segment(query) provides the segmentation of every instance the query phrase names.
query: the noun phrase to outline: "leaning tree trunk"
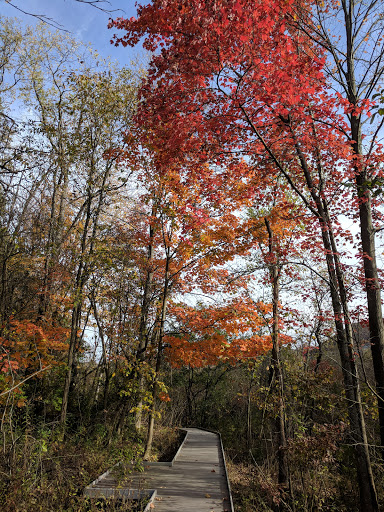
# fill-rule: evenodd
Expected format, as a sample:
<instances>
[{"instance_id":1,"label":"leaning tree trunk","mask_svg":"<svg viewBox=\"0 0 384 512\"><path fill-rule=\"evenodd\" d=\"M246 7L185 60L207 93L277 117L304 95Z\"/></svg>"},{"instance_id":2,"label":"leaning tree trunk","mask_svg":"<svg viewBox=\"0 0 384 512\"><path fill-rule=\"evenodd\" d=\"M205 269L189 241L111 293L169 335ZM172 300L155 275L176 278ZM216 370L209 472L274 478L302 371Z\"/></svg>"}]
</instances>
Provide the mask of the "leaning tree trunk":
<instances>
[{"instance_id":1,"label":"leaning tree trunk","mask_svg":"<svg viewBox=\"0 0 384 512\"><path fill-rule=\"evenodd\" d=\"M355 453L356 465L360 494L360 510L366 512L378 512L378 503L367 440L366 429L361 400L358 370L356 366L353 345L353 336L349 313L343 274L339 258L331 224L327 214L327 207L319 202L319 210L322 216L320 220L330 282L330 288L337 335L337 342L341 363L346 397L348 405L348 413L350 421L350 429Z\"/></svg>"},{"instance_id":2,"label":"leaning tree trunk","mask_svg":"<svg viewBox=\"0 0 384 512\"><path fill-rule=\"evenodd\" d=\"M384 340L384 330L380 284L378 276L376 259L375 236L375 231L372 218L372 207L371 192L369 188L369 178L365 169L356 168L355 179L358 193L361 243L362 250L369 323L370 341L378 404L380 439L382 454L384 459ZM352 116L351 121L352 137L355 142L352 147L356 157L360 159L362 155L362 150L361 125L360 118Z\"/></svg>"},{"instance_id":3,"label":"leaning tree trunk","mask_svg":"<svg viewBox=\"0 0 384 512\"><path fill-rule=\"evenodd\" d=\"M369 322L370 341L378 402L380 437L383 458L384 456L384 361L383 357L384 349L384 330L380 286L377 269L375 242L375 232L372 220L372 206L370 184L370 177L367 172L362 141L362 123L361 114L356 115L352 112L349 118L351 132L352 148L355 159L355 181L357 190L361 240ZM368 2L366 6L366 15L361 12L359 3L354 0L342 2L345 24L346 46L346 58L345 89L347 98L352 105L360 107L359 89L365 91L369 85L368 89L375 91L373 85L375 81L379 84L383 73L382 66L371 62L372 69L377 73L369 76L370 82L357 85L356 80L356 53L361 42L356 38L358 34L356 28L360 23L360 16L366 23L370 17L372 25L372 32L375 21L374 14L371 9L373 2ZM360 62L360 67L365 64Z\"/></svg>"},{"instance_id":4,"label":"leaning tree trunk","mask_svg":"<svg viewBox=\"0 0 384 512\"><path fill-rule=\"evenodd\" d=\"M339 257L328 206L327 200L317 193L304 157L297 144L297 150L306 181L316 207L322 234L323 245L325 252L330 285L330 290L335 321L338 348L341 362L345 391L348 404L348 411L350 422L350 427L355 454L357 474L360 494L360 510L366 512L378 512L378 504L367 439L365 422L362 407L358 371L356 366L353 345L353 335L349 312L348 301L344 280L344 274ZM320 160L318 166L319 181L324 184L324 177Z\"/></svg>"},{"instance_id":5,"label":"leaning tree trunk","mask_svg":"<svg viewBox=\"0 0 384 512\"><path fill-rule=\"evenodd\" d=\"M371 350L376 388L382 456L384 459L384 329L380 287L377 267L375 243L375 231L372 220L372 177L365 161L366 153L372 150L382 131L383 120L374 128L368 121L367 116L363 121L361 111L362 101L372 100L373 95L381 88L384 77L381 43L383 24L382 18L377 7L381 3L374 0L363 2L359 0L344 0L340 3L329 3L330 9L323 10L323 6L319 1L320 9L310 7L307 20L305 16L297 22L297 27L301 29L325 50L334 64L328 67L328 78L332 80L341 94L357 111L349 111L346 117L351 131L348 141L351 145L354 162L355 183L358 200L358 209L360 225L360 235L367 302ZM365 151L363 144L363 135L370 146L371 150ZM336 24L339 28L337 38L331 37ZM364 121L367 128L364 135L361 130Z\"/></svg>"}]
</instances>

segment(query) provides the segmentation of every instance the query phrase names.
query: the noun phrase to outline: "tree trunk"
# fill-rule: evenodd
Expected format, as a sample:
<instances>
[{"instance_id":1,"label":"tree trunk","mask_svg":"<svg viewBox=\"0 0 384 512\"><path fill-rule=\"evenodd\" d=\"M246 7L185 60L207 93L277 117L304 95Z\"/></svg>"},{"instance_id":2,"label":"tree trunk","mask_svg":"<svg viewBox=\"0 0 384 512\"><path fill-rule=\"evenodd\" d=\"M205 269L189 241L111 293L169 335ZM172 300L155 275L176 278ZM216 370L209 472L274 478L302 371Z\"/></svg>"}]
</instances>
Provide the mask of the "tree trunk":
<instances>
[{"instance_id":1,"label":"tree trunk","mask_svg":"<svg viewBox=\"0 0 384 512\"><path fill-rule=\"evenodd\" d=\"M71 329L69 344L66 376L64 386L61 411L60 423L63 427L66 422L70 388L72 380L72 372L75 356L75 351L77 344L77 337L78 330L80 326L81 314L81 304L79 303L74 307L72 312ZM77 299L80 301L82 299Z\"/></svg>"},{"instance_id":2,"label":"tree trunk","mask_svg":"<svg viewBox=\"0 0 384 512\"><path fill-rule=\"evenodd\" d=\"M60 421L61 426L64 427L66 420L70 389L72 381L72 376L78 337L78 331L80 327L83 302L83 290L87 277L86 267L87 267L85 260L88 230L89 224L91 220L91 196L89 192L86 217L82 236L80 258L77 271L74 298L74 304L72 312L71 329L68 352L67 371L65 379L62 402Z\"/></svg>"},{"instance_id":3,"label":"tree trunk","mask_svg":"<svg viewBox=\"0 0 384 512\"><path fill-rule=\"evenodd\" d=\"M355 453L357 474L360 492L360 508L362 512L378 512L377 496L375 487L367 441L365 422L362 407L358 371L354 360L353 335L350 320L342 270L340 264L330 221L326 218L326 214L320 209L325 218L325 226L322 218L322 232L324 247L326 251L327 266L331 285L331 295L335 320L338 347L341 363L350 422L350 430L353 437L353 444Z\"/></svg>"},{"instance_id":4,"label":"tree trunk","mask_svg":"<svg viewBox=\"0 0 384 512\"><path fill-rule=\"evenodd\" d=\"M158 341L156 362L154 380L153 378L152 397L152 403L149 414L149 420L146 444L144 456L144 459L149 459L151 452L153 439L154 425L156 413L156 390L162 359L164 329L169 289L169 270L170 258L168 249L166 249L167 254L166 258L165 277L160 317L160 324L158 332Z\"/></svg>"},{"instance_id":5,"label":"tree trunk","mask_svg":"<svg viewBox=\"0 0 384 512\"><path fill-rule=\"evenodd\" d=\"M355 176L359 205L360 230L365 280L365 287L367 299L371 348L378 401L380 440L382 448L382 454L384 458L384 362L383 358L384 346L384 329L380 285L377 269L375 241L375 233L372 220L372 205L369 178L363 159L364 152L362 141L362 124L361 114L357 115L353 114L349 116L351 131L352 147L355 158ZM347 72L345 77L348 100L355 106L361 105L357 90L355 70L356 46L359 42L355 40L354 29L354 23L359 15L355 13L355 0L350 0L349 3L345 2L343 6L345 20L347 51Z\"/></svg>"},{"instance_id":6,"label":"tree trunk","mask_svg":"<svg viewBox=\"0 0 384 512\"><path fill-rule=\"evenodd\" d=\"M272 299L273 313L272 336L272 353L271 364L278 395L278 411L275 422L276 429L278 436L278 446L277 450L278 468L278 483L283 488L289 488L289 471L287 457L286 428L285 421L284 390L284 379L281 366L279 339L279 298L281 269L279 268L278 261L274 245L274 238L272 229L267 218L264 218L267 229L269 238L269 255L273 261L269 269L273 295Z\"/></svg>"},{"instance_id":7,"label":"tree trunk","mask_svg":"<svg viewBox=\"0 0 384 512\"><path fill-rule=\"evenodd\" d=\"M355 173L356 175L355 179L357 188L359 204L360 230L367 301L368 311L371 350L373 365L376 387L379 418L380 440L382 456L384 459L384 361L383 357L384 345L384 330L380 284L378 277L376 258L375 237L375 232L372 219L372 209L371 192L368 187L369 178L365 169L360 170L356 169ZM362 156L361 129L360 117L356 118L353 115L351 119L352 139L356 141L352 146L355 154L358 157Z\"/></svg>"},{"instance_id":8,"label":"tree trunk","mask_svg":"<svg viewBox=\"0 0 384 512\"><path fill-rule=\"evenodd\" d=\"M314 41L327 51L332 65L327 66L329 80L333 80L335 87L353 106L360 108L363 100L372 100L373 95L379 90L383 81L384 71L382 64L381 36L383 28L382 16L377 9L377 2L373 1L363 2L355 0L344 0L339 4L332 4L325 10L323 5L307 12L305 16L295 23L295 29L299 28L307 35L311 35ZM355 182L358 199L358 209L360 225L360 235L367 302L371 348L378 406L380 441L384 459L384 329L380 285L377 268L375 241L375 232L372 220L372 178L364 160L365 154L371 150L364 150L363 143L362 124L366 122L366 141L372 149L382 131L383 120L376 127L368 122L367 115L363 121L361 111L358 113L350 112L345 115L351 130L350 138L355 164ZM340 28L337 33L337 38L332 37L336 25Z\"/></svg>"},{"instance_id":9,"label":"tree trunk","mask_svg":"<svg viewBox=\"0 0 384 512\"><path fill-rule=\"evenodd\" d=\"M153 225L151 225L149 230L150 240L148 247L147 270L143 294L139 332L139 343L136 355L137 365L144 361L149 338L148 333L148 319L150 307L150 298L154 273L152 266L154 251L153 243L154 231ZM141 429L142 421L142 401L141 397L144 387L144 379L143 375L139 375L135 372L138 379L138 394L140 398L136 409L135 418L135 428L138 433ZM155 208L153 205L152 210L152 216L155 216Z\"/></svg>"},{"instance_id":10,"label":"tree trunk","mask_svg":"<svg viewBox=\"0 0 384 512\"><path fill-rule=\"evenodd\" d=\"M60 423L63 427L66 421L69 394L73 376L73 369L75 362L75 356L78 348L77 343L78 338L77 333L80 327L82 310L84 298L83 295L85 285L89 277L90 271L90 260L93 254L98 227L98 222L100 215L106 192L106 182L112 167L112 161L107 161L100 185L99 199L95 211L92 212L93 193L92 188L96 169L95 162L91 158L87 194L85 220L81 240L80 253L74 293L74 305L72 315L71 331L69 343L68 358L68 366L65 381L62 403ZM93 222L92 230L90 235L91 222Z\"/></svg>"},{"instance_id":11,"label":"tree trunk","mask_svg":"<svg viewBox=\"0 0 384 512\"><path fill-rule=\"evenodd\" d=\"M97 326L102 346L102 365L104 376L103 406L104 413L105 415L107 410L108 404L108 396L110 381L110 369L108 364L107 351L103 325L101 321L98 313L96 300L95 296L95 292L93 289L90 295L90 300Z\"/></svg>"},{"instance_id":12,"label":"tree trunk","mask_svg":"<svg viewBox=\"0 0 384 512\"><path fill-rule=\"evenodd\" d=\"M368 446L365 423L362 408L358 371L354 360L353 335L349 312L347 296L344 281L344 273L340 262L327 200L323 193L322 185L325 181L320 153L316 155L316 163L319 182L318 190L313 181L307 160L301 151L300 145L296 142L296 149L306 183L316 207L317 217L320 224L330 284L330 290L336 328L338 348L340 356L344 381L344 385L348 406L351 433L354 437L353 441L360 494L360 507L362 512L378 512L378 506L377 497ZM314 141L318 139L313 122ZM295 137L292 127L290 125L290 133Z\"/></svg>"},{"instance_id":13,"label":"tree trunk","mask_svg":"<svg viewBox=\"0 0 384 512\"><path fill-rule=\"evenodd\" d=\"M57 169L53 177L53 192L51 202L49 225L47 239L42 288L42 292L40 296L39 317L45 316L50 300L52 281L52 271L58 259L63 235L64 212L64 208L68 193L68 170L61 168L59 178L56 183ZM57 213L57 196L60 191L59 204ZM60 161L63 160L60 156Z\"/></svg>"}]
</instances>

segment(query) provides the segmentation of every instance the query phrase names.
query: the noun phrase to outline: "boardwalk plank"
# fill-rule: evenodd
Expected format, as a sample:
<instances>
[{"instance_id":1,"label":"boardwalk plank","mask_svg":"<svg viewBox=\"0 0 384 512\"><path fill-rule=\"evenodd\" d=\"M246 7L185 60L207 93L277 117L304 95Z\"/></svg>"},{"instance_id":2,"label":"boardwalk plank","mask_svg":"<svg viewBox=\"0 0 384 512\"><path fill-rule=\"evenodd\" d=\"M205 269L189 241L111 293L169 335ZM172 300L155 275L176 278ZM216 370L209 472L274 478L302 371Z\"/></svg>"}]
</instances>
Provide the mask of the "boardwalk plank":
<instances>
[{"instance_id":1,"label":"boardwalk plank","mask_svg":"<svg viewBox=\"0 0 384 512\"><path fill-rule=\"evenodd\" d=\"M108 489L137 489L142 490L157 489L157 496L154 503L156 512L231 512L230 498L219 436L214 433L196 429L187 429L187 437L172 467L160 466L153 465L149 466L144 465L144 473L134 472L123 482L118 486L117 480L112 471L106 477L99 480L92 488L92 495L99 490L101 494Z\"/></svg>"}]
</instances>

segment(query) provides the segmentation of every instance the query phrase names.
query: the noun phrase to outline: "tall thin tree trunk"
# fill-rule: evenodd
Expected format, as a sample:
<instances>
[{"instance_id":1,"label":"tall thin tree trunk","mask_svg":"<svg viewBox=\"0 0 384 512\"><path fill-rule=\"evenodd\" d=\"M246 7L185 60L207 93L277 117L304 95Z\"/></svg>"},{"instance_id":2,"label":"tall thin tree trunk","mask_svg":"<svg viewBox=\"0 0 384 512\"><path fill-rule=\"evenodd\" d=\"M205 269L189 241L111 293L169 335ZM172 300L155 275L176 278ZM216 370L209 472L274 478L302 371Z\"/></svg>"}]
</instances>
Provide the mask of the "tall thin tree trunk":
<instances>
[{"instance_id":1,"label":"tall thin tree trunk","mask_svg":"<svg viewBox=\"0 0 384 512\"><path fill-rule=\"evenodd\" d=\"M312 34L313 40L325 49L335 66L329 65L328 70L333 69L332 73L328 72L328 77L336 83L336 88L353 106L360 110L363 101L370 100L380 87L383 81L384 73L380 44L383 25L374 0L363 2L359 0L342 0L340 4L333 4L327 12L321 8L316 11L311 8L308 14L308 20L303 19L296 24L307 35ZM375 240L375 230L373 226L372 207L372 178L364 160L367 152L363 146L363 135L367 136L366 141L373 147L381 133L380 124L377 130L362 117L361 111L349 112L346 116L351 132L348 140L351 144L354 160L355 182L358 199L358 210L360 225L360 235L367 302L371 350L376 388L379 420L380 442L384 459L384 328L380 284L377 266ZM368 55L364 48L378 49L378 53ZM339 28L337 38L332 37L336 24ZM361 133L364 120L367 128L366 133ZM334 8L336 17L331 15Z\"/></svg>"},{"instance_id":2,"label":"tall thin tree trunk","mask_svg":"<svg viewBox=\"0 0 384 512\"><path fill-rule=\"evenodd\" d=\"M355 171L355 176L359 205L360 232L363 256L363 261L369 321L370 339L371 349L378 401L380 440L382 448L382 455L384 458L384 329L380 285L377 269L375 241L375 232L372 220L372 206L371 191L369 187L369 178L363 159L364 153L362 141L361 122L361 114L349 116L351 129L352 147L356 162ZM346 59L347 69L346 80L348 100L355 106L360 106L360 100L358 96L355 71L355 55L357 42L354 33L354 21L359 14L355 13L355 0L351 0L348 2L344 1L343 6L345 21L347 49Z\"/></svg>"},{"instance_id":3,"label":"tall thin tree trunk","mask_svg":"<svg viewBox=\"0 0 384 512\"><path fill-rule=\"evenodd\" d=\"M95 295L95 291L93 289L90 295L90 300L97 326L102 346L102 365L104 376L103 406L103 410L106 411L108 404L108 397L110 381L110 369L108 364L107 351L104 330L103 325L99 316L97 306Z\"/></svg>"},{"instance_id":4,"label":"tall thin tree trunk","mask_svg":"<svg viewBox=\"0 0 384 512\"><path fill-rule=\"evenodd\" d=\"M83 302L83 289L87 278L86 273L86 264L85 260L86 256L86 250L88 230L91 219L91 203L92 201L90 192L89 191L87 209L85 222L82 235L80 256L76 278L74 297L74 304L72 312L71 329L68 352L67 369L63 393L60 421L62 428L66 422L70 388L72 381L72 376L78 337L78 331L80 327Z\"/></svg>"},{"instance_id":5,"label":"tall thin tree trunk","mask_svg":"<svg viewBox=\"0 0 384 512\"><path fill-rule=\"evenodd\" d=\"M66 376L64 386L61 411L60 422L62 426L66 423L68 404L69 398L69 393L70 387L72 380L72 371L75 355L75 350L77 343L77 336L78 330L80 326L81 312L81 305L79 304L74 307L72 312L71 329L69 344Z\"/></svg>"},{"instance_id":6,"label":"tall thin tree trunk","mask_svg":"<svg viewBox=\"0 0 384 512\"><path fill-rule=\"evenodd\" d=\"M152 266L154 253L153 241L154 235L154 227L151 222L149 230L149 239L147 261L147 268L142 301L140 321L139 332L139 342L136 354L136 359L139 366L144 360L149 339L148 328L148 319L150 308L150 298L152 289L152 285L154 273ZM141 375L136 376L138 379L138 394L140 398L136 409L135 418L135 428L138 433L141 429L142 421L142 401L141 397L144 387L144 376L140 374ZM153 218L156 212L154 203L153 205L151 214Z\"/></svg>"},{"instance_id":7,"label":"tall thin tree trunk","mask_svg":"<svg viewBox=\"0 0 384 512\"><path fill-rule=\"evenodd\" d=\"M275 250L275 244L273 232L267 217L264 220L267 228L269 240L269 256L271 260L269 267L270 278L272 286L272 301L273 313L272 336L272 356L271 360L274 379L278 395L278 411L275 422L276 429L278 436L277 458L278 462L278 483L284 488L289 487L289 471L287 457L286 428L285 419L284 390L284 379L281 364L279 340L279 304L280 280L281 270L278 264L278 259Z\"/></svg>"},{"instance_id":8,"label":"tall thin tree trunk","mask_svg":"<svg viewBox=\"0 0 384 512\"><path fill-rule=\"evenodd\" d=\"M373 476L361 399L358 371L354 359L353 336L348 309L347 301L342 272L329 219L328 218L326 224L322 226L323 243L325 248L329 276L331 284L330 288L337 334L337 342L341 363L350 422L350 430L353 437L353 442L356 460L356 465L360 494L360 508L362 512L378 512L378 506L376 490Z\"/></svg>"},{"instance_id":9,"label":"tall thin tree trunk","mask_svg":"<svg viewBox=\"0 0 384 512\"><path fill-rule=\"evenodd\" d=\"M248 391L247 404L247 421L246 442L247 450L251 452L252 446L252 407L251 409L252 403L252 392L253 376L251 376L250 383Z\"/></svg>"},{"instance_id":10,"label":"tall thin tree trunk","mask_svg":"<svg viewBox=\"0 0 384 512\"><path fill-rule=\"evenodd\" d=\"M49 225L46 248L42 288L42 292L40 296L39 317L44 316L47 310L50 301L50 297L52 282L52 270L59 256L60 248L62 244L64 216L64 208L68 192L68 170L62 168L58 179L56 183L57 170L55 171L54 176L53 192L51 202ZM57 200L57 196L60 192L59 200ZM57 202L59 203L57 207Z\"/></svg>"},{"instance_id":11,"label":"tall thin tree trunk","mask_svg":"<svg viewBox=\"0 0 384 512\"><path fill-rule=\"evenodd\" d=\"M164 330L169 289L169 270L170 258L168 248L167 251L165 271L165 277L162 300L161 304L160 321L158 332L158 340L156 361L155 372L153 380L152 393L152 402L149 414L149 420L146 444L144 456L144 459L149 459L151 452L153 439L156 410L156 391L159 373L161 368L163 345Z\"/></svg>"},{"instance_id":12,"label":"tall thin tree trunk","mask_svg":"<svg viewBox=\"0 0 384 512\"><path fill-rule=\"evenodd\" d=\"M353 441L360 494L360 507L363 512L378 512L378 503L367 439L365 422L362 407L358 371L354 360L353 335L349 311L347 295L344 282L344 275L340 261L327 201L323 194L323 185L325 181L320 153L316 154L317 160L316 164L319 182L319 189L314 185L307 161L298 143L296 143L296 148L308 189L316 206L317 216L320 224L330 284L330 290L337 334L337 340L344 381L344 386L348 405L351 433L354 437ZM314 139L317 140L317 136L314 123L313 124ZM291 126L290 128L291 133L295 137Z\"/></svg>"},{"instance_id":13,"label":"tall thin tree trunk","mask_svg":"<svg viewBox=\"0 0 384 512\"><path fill-rule=\"evenodd\" d=\"M379 418L380 441L382 454L384 459L384 330L380 283L377 270L375 240L375 231L372 219L372 207L371 192L368 187L369 179L364 168L360 170L356 170L356 182L359 204L360 230L367 301L370 337L370 343L376 387ZM356 141L352 146L355 154L358 158L362 156L361 129L360 118L354 118L353 115L351 120L352 138Z\"/></svg>"}]
</instances>

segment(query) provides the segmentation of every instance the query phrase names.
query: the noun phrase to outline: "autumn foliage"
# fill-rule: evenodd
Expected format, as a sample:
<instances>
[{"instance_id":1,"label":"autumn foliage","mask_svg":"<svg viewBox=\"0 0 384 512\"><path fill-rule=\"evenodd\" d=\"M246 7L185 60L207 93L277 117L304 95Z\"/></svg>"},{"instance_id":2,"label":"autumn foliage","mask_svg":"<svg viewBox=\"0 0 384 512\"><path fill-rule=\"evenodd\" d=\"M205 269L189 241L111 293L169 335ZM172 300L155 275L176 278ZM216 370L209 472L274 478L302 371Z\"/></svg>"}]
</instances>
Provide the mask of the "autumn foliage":
<instances>
[{"instance_id":1,"label":"autumn foliage","mask_svg":"<svg viewBox=\"0 0 384 512\"><path fill-rule=\"evenodd\" d=\"M1 37L8 43L0 48L0 424L2 436L0 495L12 512L18 512L17 498L33 489L37 508L43 492L55 493L50 479L63 455L57 447L78 443L109 452L108 462L156 458L156 425L195 426L220 430L239 471L237 498L245 510L356 510L360 491L360 511L377 512L382 495L377 413L383 408L374 404L380 390L372 376L379 366L367 349L379 344L363 329L372 322L360 291L375 288L376 280L363 275L363 264L373 259L346 226L345 218L352 224L365 203L373 207L371 238L381 230L383 148L366 138L367 154L358 154L351 130L355 120L371 118L373 130L383 125L379 106L383 93L353 101L330 88L328 51L313 17L341 11L346 3L286 0L153 0L137 7L137 18L110 20L113 45L141 45L151 53L148 70L122 68L102 61L69 37L38 28L38 38L0 24ZM64 502L67 510L77 510L79 491L72 488ZM22 104L26 119L17 119L12 109ZM113 447L117 438L133 451Z\"/></svg>"},{"instance_id":2,"label":"autumn foliage","mask_svg":"<svg viewBox=\"0 0 384 512\"><path fill-rule=\"evenodd\" d=\"M270 307L260 303L256 304L249 300L238 298L220 307L187 307L183 305L172 305L170 311L179 332L175 335L168 334L164 340L167 345L166 354L171 365L178 367L185 365L196 368L216 365L223 361L232 364L266 353L271 348L271 336L266 332L264 316L270 312Z\"/></svg>"}]
</instances>

